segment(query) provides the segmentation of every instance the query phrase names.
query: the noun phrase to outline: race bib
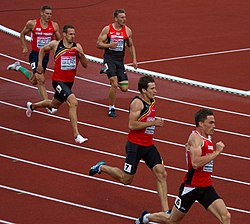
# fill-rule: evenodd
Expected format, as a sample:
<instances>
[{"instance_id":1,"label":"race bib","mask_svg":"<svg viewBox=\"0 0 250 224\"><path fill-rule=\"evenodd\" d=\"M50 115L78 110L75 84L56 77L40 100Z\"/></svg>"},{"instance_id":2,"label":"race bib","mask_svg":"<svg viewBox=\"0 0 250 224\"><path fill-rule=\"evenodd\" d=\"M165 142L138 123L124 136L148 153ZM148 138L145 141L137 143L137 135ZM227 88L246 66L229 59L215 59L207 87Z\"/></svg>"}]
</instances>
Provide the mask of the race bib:
<instances>
[{"instance_id":1,"label":"race bib","mask_svg":"<svg viewBox=\"0 0 250 224\"><path fill-rule=\"evenodd\" d=\"M150 126L146 128L145 131L146 134L150 134L153 135L155 130L155 126ZM155 119L156 118L149 117L148 116L147 121L154 121Z\"/></svg>"},{"instance_id":2,"label":"race bib","mask_svg":"<svg viewBox=\"0 0 250 224\"><path fill-rule=\"evenodd\" d=\"M51 41L51 37L39 37L38 35L37 40L37 47L40 48L47 44Z\"/></svg>"},{"instance_id":3,"label":"race bib","mask_svg":"<svg viewBox=\"0 0 250 224\"><path fill-rule=\"evenodd\" d=\"M61 70L72 70L76 69L76 56L61 56Z\"/></svg>"},{"instance_id":4,"label":"race bib","mask_svg":"<svg viewBox=\"0 0 250 224\"><path fill-rule=\"evenodd\" d=\"M113 42L117 43L117 47L115 49L109 48L109 50L118 51L123 51L124 49L124 41L123 36L111 35L110 43L114 43Z\"/></svg>"},{"instance_id":5,"label":"race bib","mask_svg":"<svg viewBox=\"0 0 250 224\"><path fill-rule=\"evenodd\" d=\"M213 172L213 160L211 161L205 165L203 167L203 171L206 172Z\"/></svg>"}]
</instances>

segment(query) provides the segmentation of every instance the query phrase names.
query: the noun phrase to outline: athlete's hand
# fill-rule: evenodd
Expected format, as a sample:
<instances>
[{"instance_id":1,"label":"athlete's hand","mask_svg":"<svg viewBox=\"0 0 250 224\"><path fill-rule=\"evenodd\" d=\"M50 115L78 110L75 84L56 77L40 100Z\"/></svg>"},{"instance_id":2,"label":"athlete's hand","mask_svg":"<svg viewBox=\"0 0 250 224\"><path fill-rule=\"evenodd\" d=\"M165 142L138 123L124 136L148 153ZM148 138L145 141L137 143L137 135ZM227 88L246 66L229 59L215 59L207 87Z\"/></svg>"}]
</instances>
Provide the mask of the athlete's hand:
<instances>
[{"instance_id":1,"label":"athlete's hand","mask_svg":"<svg viewBox=\"0 0 250 224\"><path fill-rule=\"evenodd\" d=\"M41 64L38 64L36 71L38 74L42 74L43 72L43 68Z\"/></svg>"},{"instance_id":2,"label":"athlete's hand","mask_svg":"<svg viewBox=\"0 0 250 224\"><path fill-rule=\"evenodd\" d=\"M28 49L27 47L23 47L22 49L22 53L24 54L25 57L27 55Z\"/></svg>"},{"instance_id":3,"label":"athlete's hand","mask_svg":"<svg viewBox=\"0 0 250 224\"><path fill-rule=\"evenodd\" d=\"M155 121L155 126L162 127L164 125L164 121L165 120L161 119L156 118Z\"/></svg>"},{"instance_id":4,"label":"athlete's hand","mask_svg":"<svg viewBox=\"0 0 250 224\"><path fill-rule=\"evenodd\" d=\"M216 147L215 151L219 154L222 152L225 146L223 142L221 141L220 141L216 143Z\"/></svg>"},{"instance_id":5,"label":"athlete's hand","mask_svg":"<svg viewBox=\"0 0 250 224\"><path fill-rule=\"evenodd\" d=\"M137 61L135 60L133 60L133 65L134 69L137 69L138 68Z\"/></svg>"},{"instance_id":6,"label":"athlete's hand","mask_svg":"<svg viewBox=\"0 0 250 224\"><path fill-rule=\"evenodd\" d=\"M113 42L108 45L110 45L109 48L115 49L117 46L117 42Z\"/></svg>"}]
</instances>

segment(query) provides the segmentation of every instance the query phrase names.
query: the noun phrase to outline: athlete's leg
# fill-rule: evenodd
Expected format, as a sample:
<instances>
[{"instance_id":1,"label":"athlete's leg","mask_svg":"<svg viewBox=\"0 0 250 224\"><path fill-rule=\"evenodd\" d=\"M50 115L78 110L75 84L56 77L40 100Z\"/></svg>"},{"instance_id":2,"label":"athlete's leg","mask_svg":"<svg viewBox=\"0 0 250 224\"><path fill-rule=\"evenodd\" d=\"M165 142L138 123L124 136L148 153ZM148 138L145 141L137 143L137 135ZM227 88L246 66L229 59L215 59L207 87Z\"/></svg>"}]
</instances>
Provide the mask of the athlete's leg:
<instances>
[{"instance_id":1,"label":"athlete's leg","mask_svg":"<svg viewBox=\"0 0 250 224\"><path fill-rule=\"evenodd\" d=\"M156 177L157 183L158 195L159 195L162 208L163 213L164 212L169 210L168 200L167 193L168 195L167 186L167 174L165 169L163 165L162 164L158 164L154 166L152 170Z\"/></svg>"},{"instance_id":2,"label":"athlete's leg","mask_svg":"<svg viewBox=\"0 0 250 224\"><path fill-rule=\"evenodd\" d=\"M76 136L79 135L78 127L77 122L77 110L78 102L74 94L72 92L72 94L68 96L67 101L67 102L69 106L69 117L72 127L74 135L74 137L78 137Z\"/></svg>"},{"instance_id":3,"label":"athlete's leg","mask_svg":"<svg viewBox=\"0 0 250 224\"><path fill-rule=\"evenodd\" d=\"M111 86L109 92L109 105L115 105L116 98L116 94L118 85L118 81L117 76L112 76L114 77L109 78Z\"/></svg>"},{"instance_id":4,"label":"athlete's leg","mask_svg":"<svg viewBox=\"0 0 250 224\"><path fill-rule=\"evenodd\" d=\"M126 173L120 169L116 167L112 167L107 165L101 165L100 168L101 172L103 172L109 175L120 182L126 185L128 185L132 183L134 176L135 175L131 175Z\"/></svg>"},{"instance_id":5,"label":"athlete's leg","mask_svg":"<svg viewBox=\"0 0 250 224\"><path fill-rule=\"evenodd\" d=\"M177 224L181 223L181 221L184 217L184 216L187 214L180 211L174 206L173 206L170 217L169 222L171 224Z\"/></svg>"},{"instance_id":6,"label":"athlete's leg","mask_svg":"<svg viewBox=\"0 0 250 224\"><path fill-rule=\"evenodd\" d=\"M221 223L226 224L230 224L231 222L231 216L227 209L225 204L223 200L221 199L217 199L208 207L208 211L212 213L216 218L220 220Z\"/></svg>"},{"instance_id":7,"label":"athlete's leg","mask_svg":"<svg viewBox=\"0 0 250 224\"><path fill-rule=\"evenodd\" d=\"M35 75L37 82L38 86L39 94L41 97L41 98L45 100L46 99L48 99L48 96L45 85L45 80L44 73L38 74L39 73L35 73Z\"/></svg>"}]
</instances>

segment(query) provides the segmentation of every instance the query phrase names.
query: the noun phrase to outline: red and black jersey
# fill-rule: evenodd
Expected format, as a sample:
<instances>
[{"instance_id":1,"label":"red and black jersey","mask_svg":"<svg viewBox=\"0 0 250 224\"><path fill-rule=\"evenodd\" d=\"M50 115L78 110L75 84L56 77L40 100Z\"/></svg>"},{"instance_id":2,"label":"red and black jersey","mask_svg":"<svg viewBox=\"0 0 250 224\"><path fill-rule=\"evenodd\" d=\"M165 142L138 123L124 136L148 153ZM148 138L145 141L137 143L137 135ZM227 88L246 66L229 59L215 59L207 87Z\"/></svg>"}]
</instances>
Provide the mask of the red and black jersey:
<instances>
[{"instance_id":1,"label":"red and black jersey","mask_svg":"<svg viewBox=\"0 0 250 224\"><path fill-rule=\"evenodd\" d=\"M50 41L54 39L54 37L55 31L51 20L50 22L49 20L47 28L43 29L40 22L40 18L39 18L37 19L36 20L36 24L31 33L31 42L32 50L39 52L39 49L50 42Z\"/></svg>"},{"instance_id":2,"label":"red and black jersey","mask_svg":"<svg viewBox=\"0 0 250 224\"><path fill-rule=\"evenodd\" d=\"M129 134L128 135L128 140L133 143L144 146L149 146L154 144L153 137L154 132L155 130L155 126L151 126L140 130L130 130ZM144 122L151 121L155 120L155 102L152 98L150 105L139 97L137 96L135 97L134 97L132 101L135 99L140 99L143 103L144 107L140 114L139 118L137 120L141 122Z\"/></svg>"},{"instance_id":3,"label":"red and black jersey","mask_svg":"<svg viewBox=\"0 0 250 224\"><path fill-rule=\"evenodd\" d=\"M52 78L52 80L56 81L67 82L73 82L76 74L76 71L79 60L78 53L75 48L77 43L73 43L73 45L71 48L67 48L63 45L63 41L62 39L59 43L54 56L54 72Z\"/></svg>"},{"instance_id":4,"label":"red and black jersey","mask_svg":"<svg viewBox=\"0 0 250 224\"><path fill-rule=\"evenodd\" d=\"M187 161L188 171L184 179L183 178L183 182L185 186L198 187L204 187L212 185L211 174L212 176L213 168L213 160L201 167L197 169L193 169L191 162L190 153L187 149L186 153L186 157ZM193 131L193 132L201 137L203 142L201 149L202 151L202 155L200 156L204 156L206 155L214 152L213 145L211 140L200 135L198 131Z\"/></svg>"},{"instance_id":5,"label":"red and black jersey","mask_svg":"<svg viewBox=\"0 0 250 224\"><path fill-rule=\"evenodd\" d=\"M115 30L115 29L111 23L109 26L109 31L107 37L107 43L117 42L117 47L114 49L110 48L106 48L105 51L105 55L112 56L116 57L123 58L125 54L125 47L126 41L128 38L128 36L126 32L126 26L124 25L121 30Z\"/></svg>"}]
</instances>

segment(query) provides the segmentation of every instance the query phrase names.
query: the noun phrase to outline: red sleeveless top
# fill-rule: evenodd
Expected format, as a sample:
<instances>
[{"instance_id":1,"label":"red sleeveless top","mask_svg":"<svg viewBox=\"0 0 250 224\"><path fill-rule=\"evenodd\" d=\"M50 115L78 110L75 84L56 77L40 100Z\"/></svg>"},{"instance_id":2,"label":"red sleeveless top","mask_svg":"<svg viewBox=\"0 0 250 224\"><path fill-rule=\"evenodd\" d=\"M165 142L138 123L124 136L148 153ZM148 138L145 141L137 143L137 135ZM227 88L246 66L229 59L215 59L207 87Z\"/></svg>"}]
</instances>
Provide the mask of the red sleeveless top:
<instances>
[{"instance_id":1,"label":"red sleeveless top","mask_svg":"<svg viewBox=\"0 0 250 224\"><path fill-rule=\"evenodd\" d=\"M155 130L155 126L151 126L140 130L130 130L129 134L128 135L128 140L133 143L144 146L149 146L154 144L153 137L154 132ZM141 97L136 96L132 101L137 98L138 99L140 99L143 103L144 107L142 111L141 112L140 116L138 119L138 121L143 122L151 121L155 120L155 102L153 99L150 104L147 103L140 98Z\"/></svg>"},{"instance_id":2,"label":"red sleeveless top","mask_svg":"<svg viewBox=\"0 0 250 224\"><path fill-rule=\"evenodd\" d=\"M50 41L54 39L54 37L55 31L51 21L48 22L48 24L47 28L43 29L40 22L40 18L37 18L36 20L36 24L31 33L31 42L32 50L39 52L39 49L50 42Z\"/></svg>"},{"instance_id":3,"label":"red sleeveless top","mask_svg":"<svg viewBox=\"0 0 250 224\"><path fill-rule=\"evenodd\" d=\"M56 81L65 82L73 82L75 77L78 63L79 62L78 53L75 48L76 47L76 43L75 42L71 48L66 48L63 44L63 40L61 40L58 45L54 58L54 72L52 78L52 80Z\"/></svg>"},{"instance_id":4,"label":"red sleeveless top","mask_svg":"<svg viewBox=\"0 0 250 224\"><path fill-rule=\"evenodd\" d=\"M189 151L186 151L186 157L187 161L188 171L184 179L183 178L183 182L185 186L198 187L202 187L211 186L212 184L211 176L213 171L213 160L201 167L197 169L193 169L191 162L190 153ZM211 140L200 135L198 131L193 131L193 132L201 137L203 141L202 148L202 156L209 154L214 152L213 145Z\"/></svg>"}]
</instances>

